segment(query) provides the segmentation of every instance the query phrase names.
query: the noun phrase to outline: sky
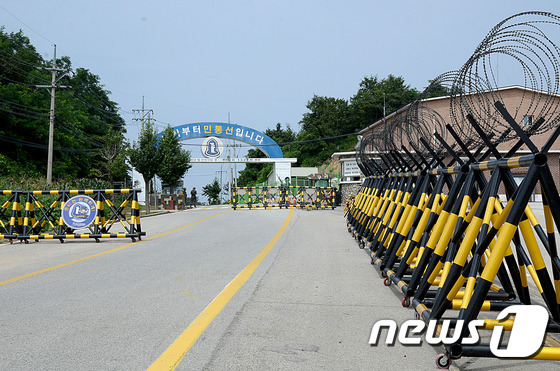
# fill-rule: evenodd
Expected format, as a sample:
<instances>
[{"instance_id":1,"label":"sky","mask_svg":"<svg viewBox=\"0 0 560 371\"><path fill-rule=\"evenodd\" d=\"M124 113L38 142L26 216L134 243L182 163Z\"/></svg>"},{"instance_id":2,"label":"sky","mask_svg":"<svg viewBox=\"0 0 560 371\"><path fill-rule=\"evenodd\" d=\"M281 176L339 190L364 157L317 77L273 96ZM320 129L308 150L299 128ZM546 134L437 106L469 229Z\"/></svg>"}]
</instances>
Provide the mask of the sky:
<instances>
[{"instance_id":1,"label":"sky","mask_svg":"<svg viewBox=\"0 0 560 371\"><path fill-rule=\"evenodd\" d=\"M6 32L16 32L21 29L44 59L53 59L53 44L57 45L57 57L70 56L73 68L85 68L99 76L112 101L116 101L126 122L127 136L131 142L138 138L139 127L138 114L132 111L142 108L152 109L159 128L203 121L230 122L263 131L280 123L297 131L307 103L315 95L348 99L356 93L363 78L377 75L381 80L390 74L403 77L406 84L421 91L428 85L428 81L445 72L460 68L491 28L505 18L523 11L538 10L560 14L560 6L557 0L471 0L467 1L439 0L410 1L406 0L229 0L151 0L105 0L87 1L65 0L0 0L0 22ZM201 188L227 169L227 165L195 164L184 178L186 189L196 187L201 195ZM197 142L184 143L194 157L202 157Z\"/></svg>"}]
</instances>

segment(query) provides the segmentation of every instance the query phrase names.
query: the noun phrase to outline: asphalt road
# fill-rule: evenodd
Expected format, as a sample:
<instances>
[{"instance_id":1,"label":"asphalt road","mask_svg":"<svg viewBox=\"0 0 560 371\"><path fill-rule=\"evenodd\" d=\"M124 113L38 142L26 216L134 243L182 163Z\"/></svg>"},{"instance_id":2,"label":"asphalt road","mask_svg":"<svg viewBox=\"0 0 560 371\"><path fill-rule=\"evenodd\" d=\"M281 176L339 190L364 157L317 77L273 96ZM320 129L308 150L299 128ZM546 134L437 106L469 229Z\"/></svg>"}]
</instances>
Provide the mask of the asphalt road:
<instances>
[{"instance_id":1,"label":"asphalt road","mask_svg":"<svg viewBox=\"0 0 560 371\"><path fill-rule=\"evenodd\" d=\"M55 241L0 246L0 369L113 370L146 370L153 364L157 370L164 353L179 349L178 370L357 370L434 369L438 349L430 346L412 347L379 345L373 348L367 344L373 324L380 319L393 319L399 324L414 317L413 309L402 307L395 289L384 287L379 274L347 232L342 210L280 210L231 210L227 208L198 209L143 218L142 227L148 234L142 242L132 243L128 240L68 241L62 244ZM466 369L531 369L536 366L550 369L558 366L554 362L475 360L464 359L457 364ZM239 283L231 299L223 294ZM206 325L189 331L197 321L206 321ZM187 346L184 336L195 343ZM254 262L255 257L264 257L261 262Z\"/></svg>"},{"instance_id":2,"label":"asphalt road","mask_svg":"<svg viewBox=\"0 0 560 371\"><path fill-rule=\"evenodd\" d=\"M132 245L129 240L104 240L98 244L87 241L68 241L63 244L53 241L25 244L2 245L0 253L0 292L2 307L0 317L0 369L147 369L205 307L263 248L276 233L288 214L285 210L268 212L265 218L258 218L256 214L239 212L235 213L227 209L195 210L143 219L143 229L149 234L144 241ZM71 262L104 252L105 254L5 284L6 280ZM273 259L273 252L245 288L248 293ZM243 300L243 291L238 298Z\"/></svg>"}]
</instances>

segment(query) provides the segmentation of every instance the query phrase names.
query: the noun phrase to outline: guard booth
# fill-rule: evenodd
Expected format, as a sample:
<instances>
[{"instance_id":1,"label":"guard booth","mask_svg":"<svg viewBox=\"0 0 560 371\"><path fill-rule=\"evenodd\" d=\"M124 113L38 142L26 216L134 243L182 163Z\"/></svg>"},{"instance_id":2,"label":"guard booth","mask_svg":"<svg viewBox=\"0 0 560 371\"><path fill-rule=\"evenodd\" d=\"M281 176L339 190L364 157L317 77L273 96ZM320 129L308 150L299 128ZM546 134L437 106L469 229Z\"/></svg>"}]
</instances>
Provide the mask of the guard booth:
<instances>
[{"instance_id":1,"label":"guard booth","mask_svg":"<svg viewBox=\"0 0 560 371\"><path fill-rule=\"evenodd\" d=\"M176 186L171 186L165 183L162 183L162 190L161 194L156 195L156 208L166 210L184 210L191 207L190 202L190 197L187 195L187 191L184 187L184 183L181 179Z\"/></svg>"}]
</instances>

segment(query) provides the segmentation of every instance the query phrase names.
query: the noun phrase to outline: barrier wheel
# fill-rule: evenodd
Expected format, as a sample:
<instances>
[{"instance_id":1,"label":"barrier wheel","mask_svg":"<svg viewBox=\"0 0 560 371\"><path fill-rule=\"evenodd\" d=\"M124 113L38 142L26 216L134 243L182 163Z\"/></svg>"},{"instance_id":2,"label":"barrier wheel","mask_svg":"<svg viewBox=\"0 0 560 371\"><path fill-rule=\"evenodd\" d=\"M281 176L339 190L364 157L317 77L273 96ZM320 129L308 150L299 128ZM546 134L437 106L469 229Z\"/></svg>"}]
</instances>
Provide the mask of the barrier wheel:
<instances>
[{"instance_id":1,"label":"barrier wheel","mask_svg":"<svg viewBox=\"0 0 560 371\"><path fill-rule=\"evenodd\" d=\"M365 247L365 243L363 240L359 242L359 247L360 249L364 249Z\"/></svg>"},{"instance_id":2,"label":"barrier wheel","mask_svg":"<svg viewBox=\"0 0 560 371\"><path fill-rule=\"evenodd\" d=\"M98 243L100 242L99 238L95 238L95 242Z\"/></svg>"},{"instance_id":3,"label":"barrier wheel","mask_svg":"<svg viewBox=\"0 0 560 371\"><path fill-rule=\"evenodd\" d=\"M392 281L391 280L389 277L386 277L383 282L385 286L390 286Z\"/></svg>"},{"instance_id":4,"label":"barrier wheel","mask_svg":"<svg viewBox=\"0 0 560 371\"><path fill-rule=\"evenodd\" d=\"M401 302L402 306L405 307L409 307L411 303L410 298L408 297L404 297Z\"/></svg>"},{"instance_id":5,"label":"barrier wheel","mask_svg":"<svg viewBox=\"0 0 560 371\"><path fill-rule=\"evenodd\" d=\"M132 242L136 242L136 238L133 237L131 238Z\"/></svg>"},{"instance_id":6,"label":"barrier wheel","mask_svg":"<svg viewBox=\"0 0 560 371\"><path fill-rule=\"evenodd\" d=\"M449 369L450 366L452 362L450 358L445 354L439 354L436 358L436 364L439 369Z\"/></svg>"},{"instance_id":7,"label":"barrier wheel","mask_svg":"<svg viewBox=\"0 0 560 371\"><path fill-rule=\"evenodd\" d=\"M371 257L370 264L373 265L374 265L374 259L375 258Z\"/></svg>"},{"instance_id":8,"label":"barrier wheel","mask_svg":"<svg viewBox=\"0 0 560 371\"><path fill-rule=\"evenodd\" d=\"M379 271L381 272L381 276L385 278L387 277L387 273L383 270Z\"/></svg>"}]
</instances>

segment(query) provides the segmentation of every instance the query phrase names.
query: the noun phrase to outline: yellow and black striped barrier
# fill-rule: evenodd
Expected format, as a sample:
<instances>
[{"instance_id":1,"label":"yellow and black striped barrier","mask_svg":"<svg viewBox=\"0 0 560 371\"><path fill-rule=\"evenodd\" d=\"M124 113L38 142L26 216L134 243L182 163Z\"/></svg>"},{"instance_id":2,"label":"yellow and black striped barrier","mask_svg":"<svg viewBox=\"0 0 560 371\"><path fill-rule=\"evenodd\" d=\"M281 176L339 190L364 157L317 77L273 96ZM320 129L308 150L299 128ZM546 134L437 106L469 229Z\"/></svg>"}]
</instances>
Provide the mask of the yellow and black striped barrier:
<instances>
[{"instance_id":1,"label":"yellow and black striped barrier","mask_svg":"<svg viewBox=\"0 0 560 371\"><path fill-rule=\"evenodd\" d=\"M529 155L502 157L488 137L482 139L487 150L480 158L493 154L497 160L477 160L469 153L471 160L465 163L457 157L458 165L428 169L419 167L368 176L357 194L346 207L347 229L357 241L360 248L367 248L373 265L378 267L386 285L395 284L403 294L402 301L403 306L413 305L420 317L426 321L448 319L460 320L466 323L476 320L492 321L484 312L499 312L512 305L530 305L536 303L530 295L531 286L536 289L550 316L547 332L560 332L560 265L555 238L555 228L560 229L560 208L550 205L560 205L560 197L548 164L547 151L560 134L558 126L541 150ZM493 357L489 344L470 345L460 342L467 334L461 333L456 342L446 345L448 359L466 356ZM546 223L542 226L529 205L529 200L538 184L542 193L542 206ZM560 360L560 348L543 347L532 358ZM520 185L516 184L512 170L526 167L526 173ZM506 202L500 199L499 190L505 190ZM520 138L520 142L526 143L527 138Z\"/></svg>"},{"instance_id":2,"label":"yellow and black striped barrier","mask_svg":"<svg viewBox=\"0 0 560 371\"><path fill-rule=\"evenodd\" d=\"M413 305L418 318L428 323L425 339L436 338L446 351L435 359L438 368L449 368L451 360L463 357L498 357L560 361L560 344L550 336L560 332L560 262L556 235L560 229L560 197L558 187L558 151L555 143L560 135L560 107L558 103L560 68L560 48L554 42L560 23L560 16L544 12L523 12L504 19L491 30L462 67L436 77L414 101L362 130L356 148L356 163L365 177L362 187L345 208L347 227L361 249L366 249L372 265L378 269L385 285L396 285L404 306ZM491 61L492 53L502 54L507 49L506 58L511 58L522 70L517 92L497 85L497 73ZM398 338L404 340L411 333L418 334L423 324L415 324L415 331L403 326ZM492 330L491 336L478 336L479 331ZM444 97L432 98L444 89ZM545 221L537 220L537 209Z\"/></svg>"},{"instance_id":3,"label":"yellow and black striped barrier","mask_svg":"<svg viewBox=\"0 0 560 371\"><path fill-rule=\"evenodd\" d=\"M281 208L321 209L333 209L336 207L335 202L335 187L325 187L282 186L278 187L239 187L233 189L232 206L233 210L246 208L249 209L263 209L276 207Z\"/></svg>"},{"instance_id":4,"label":"yellow and black striped barrier","mask_svg":"<svg viewBox=\"0 0 560 371\"><path fill-rule=\"evenodd\" d=\"M5 239L11 242L18 240L26 243L30 240L57 239L61 242L67 239L94 239L98 241L102 238L131 238L133 242L145 235L141 228L138 195L141 191L136 189L91 189L87 190L46 190L34 191L0 190L0 196L8 196L0 208L0 239ZM118 207L106 196L120 194L126 197ZM46 196L51 196L48 207L44 204ZM117 225L121 227L121 231L113 232ZM124 215L129 212L129 216Z\"/></svg>"}]
</instances>

